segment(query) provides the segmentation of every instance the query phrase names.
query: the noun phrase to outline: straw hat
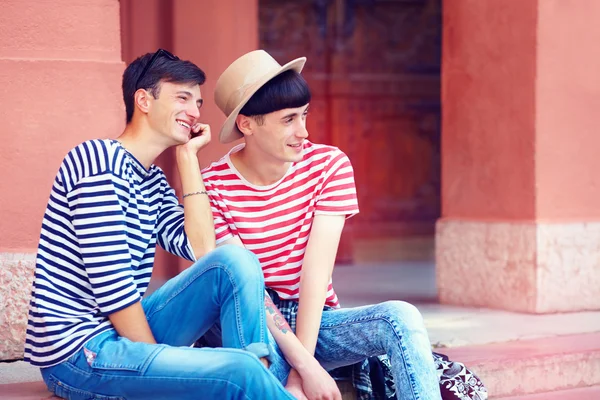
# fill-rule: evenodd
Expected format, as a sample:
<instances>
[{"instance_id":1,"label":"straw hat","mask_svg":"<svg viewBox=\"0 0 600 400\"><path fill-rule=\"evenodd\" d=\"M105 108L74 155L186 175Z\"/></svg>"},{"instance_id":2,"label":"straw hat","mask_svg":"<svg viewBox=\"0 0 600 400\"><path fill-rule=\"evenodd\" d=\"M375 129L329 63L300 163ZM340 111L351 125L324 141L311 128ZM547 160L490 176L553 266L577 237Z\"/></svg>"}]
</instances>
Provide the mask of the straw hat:
<instances>
[{"instance_id":1,"label":"straw hat","mask_svg":"<svg viewBox=\"0 0 600 400\"><path fill-rule=\"evenodd\" d=\"M263 50L256 50L242 56L232 63L220 76L216 84L214 98L217 105L227 117L219 133L219 139L221 143L227 143L238 139L243 136L237 127L235 121L240 111L249 100L263 85L276 76L288 70L294 70L300 73L306 61L305 57L298 58L282 66L271 56Z\"/></svg>"}]
</instances>

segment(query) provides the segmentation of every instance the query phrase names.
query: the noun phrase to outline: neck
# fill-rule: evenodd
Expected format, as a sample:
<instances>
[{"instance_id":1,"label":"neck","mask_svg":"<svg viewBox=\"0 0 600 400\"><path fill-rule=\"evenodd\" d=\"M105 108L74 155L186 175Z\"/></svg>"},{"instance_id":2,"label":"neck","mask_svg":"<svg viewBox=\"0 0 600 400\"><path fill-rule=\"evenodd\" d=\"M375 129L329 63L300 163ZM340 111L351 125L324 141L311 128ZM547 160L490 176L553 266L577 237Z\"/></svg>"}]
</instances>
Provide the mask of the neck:
<instances>
[{"instance_id":1,"label":"neck","mask_svg":"<svg viewBox=\"0 0 600 400\"><path fill-rule=\"evenodd\" d=\"M291 166L292 162L283 162L263 153L251 150L246 142L246 146L239 151L231 154L231 161L242 176L249 182L258 186L265 186L273 184L281 180Z\"/></svg>"},{"instance_id":2,"label":"neck","mask_svg":"<svg viewBox=\"0 0 600 400\"><path fill-rule=\"evenodd\" d=\"M148 170L159 155L170 146L162 142L152 130L142 121L133 121L128 124L123 132L117 139L123 146L128 151Z\"/></svg>"}]
</instances>

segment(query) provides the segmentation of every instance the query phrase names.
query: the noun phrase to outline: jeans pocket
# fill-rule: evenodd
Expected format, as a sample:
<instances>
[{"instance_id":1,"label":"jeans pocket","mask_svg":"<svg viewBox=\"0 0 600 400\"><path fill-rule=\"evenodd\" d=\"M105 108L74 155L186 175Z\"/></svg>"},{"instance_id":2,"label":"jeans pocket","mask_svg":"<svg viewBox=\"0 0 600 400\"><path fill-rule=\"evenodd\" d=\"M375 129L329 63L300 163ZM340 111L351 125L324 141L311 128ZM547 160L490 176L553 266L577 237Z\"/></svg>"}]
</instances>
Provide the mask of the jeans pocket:
<instances>
[{"instance_id":1,"label":"jeans pocket","mask_svg":"<svg viewBox=\"0 0 600 400\"><path fill-rule=\"evenodd\" d=\"M87 363L94 370L101 370L102 373L109 374L113 372L120 375L127 374L138 375L143 374L149 364L154 358L164 347L163 345L156 345L139 342L134 342L122 337L114 336L97 344L91 340L83 349Z\"/></svg>"},{"instance_id":2,"label":"jeans pocket","mask_svg":"<svg viewBox=\"0 0 600 400\"><path fill-rule=\"evenodd\" d=\"M126 400L122 397L114 396L107 396L99 394L96 394L72 387L66 384L52 375L49 375L46 382L49 390L57 396L63 399L74 400Z\"/></svg>"}]
</instances>

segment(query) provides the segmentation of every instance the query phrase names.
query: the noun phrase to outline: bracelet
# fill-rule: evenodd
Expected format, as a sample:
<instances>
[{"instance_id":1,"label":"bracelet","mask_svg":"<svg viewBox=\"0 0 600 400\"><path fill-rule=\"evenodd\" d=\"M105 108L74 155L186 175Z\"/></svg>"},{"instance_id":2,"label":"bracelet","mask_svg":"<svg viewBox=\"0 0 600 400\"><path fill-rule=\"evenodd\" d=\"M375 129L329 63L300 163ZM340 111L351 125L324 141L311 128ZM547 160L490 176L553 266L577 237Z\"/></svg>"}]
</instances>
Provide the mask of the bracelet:
<instances>
[{"instance_id":1,"label":"bracelet","mask_svg":"<svg viewBox=\"0 0 600 400\"><path fill-rule=\"evenodd\" d=\"M181 197L183 198L187 198L186 197L200 194L204 194L208 196L209 195L207 191L197 191L199 192L194 192L185 194Z\"/></svg>"}]
</instances>

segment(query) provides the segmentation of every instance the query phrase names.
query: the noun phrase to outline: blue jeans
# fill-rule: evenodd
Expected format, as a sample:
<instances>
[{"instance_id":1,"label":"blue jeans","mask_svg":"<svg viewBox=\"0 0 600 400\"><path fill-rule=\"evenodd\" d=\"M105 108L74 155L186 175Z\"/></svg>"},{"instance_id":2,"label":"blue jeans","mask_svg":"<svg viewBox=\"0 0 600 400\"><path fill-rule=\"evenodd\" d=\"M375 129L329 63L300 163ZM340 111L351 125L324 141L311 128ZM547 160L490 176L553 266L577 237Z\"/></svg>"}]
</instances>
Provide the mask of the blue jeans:
<instances>
[{"instance_id":1,"label":"blue jeans","mask_svg":"<svg viewBox=\"0 0 600 400\"><path fill-rule=\"evenodd\" d=\"M430 342L420 312L411 304L400 301L388 301L380 304L353 308L332 309L323 311L315 353L315 357L326 370L331 370L336 368L361 362L369 357L387 354L390 360L398 399L410 399L441 400L438 375L434 363ZM290 367L271 335L270 340L274 349L270 371L285 384Z\"/></svg>"},{"instance_id":2,"label":"blue jeans","mask_svg":"<svg viewBox=\"0 0 600 400\"><path fill-rule=\"evenodd\" d=\"M106 331L88 341L83 348L66 361L52 367L42 369L42 375L49 389L58 396L68 399L250 399L294 399L268 369L259 361L260 357L271 357L264 311L264 283L258 259L250 252L236 246L222 246L207 255L142 301L143 308L154 336L159 344L132 342L118 335L114 329ZM223 327L222 341L225 348L195 348L189 347L216 322Z\"/></svg>"}]
</instances>

